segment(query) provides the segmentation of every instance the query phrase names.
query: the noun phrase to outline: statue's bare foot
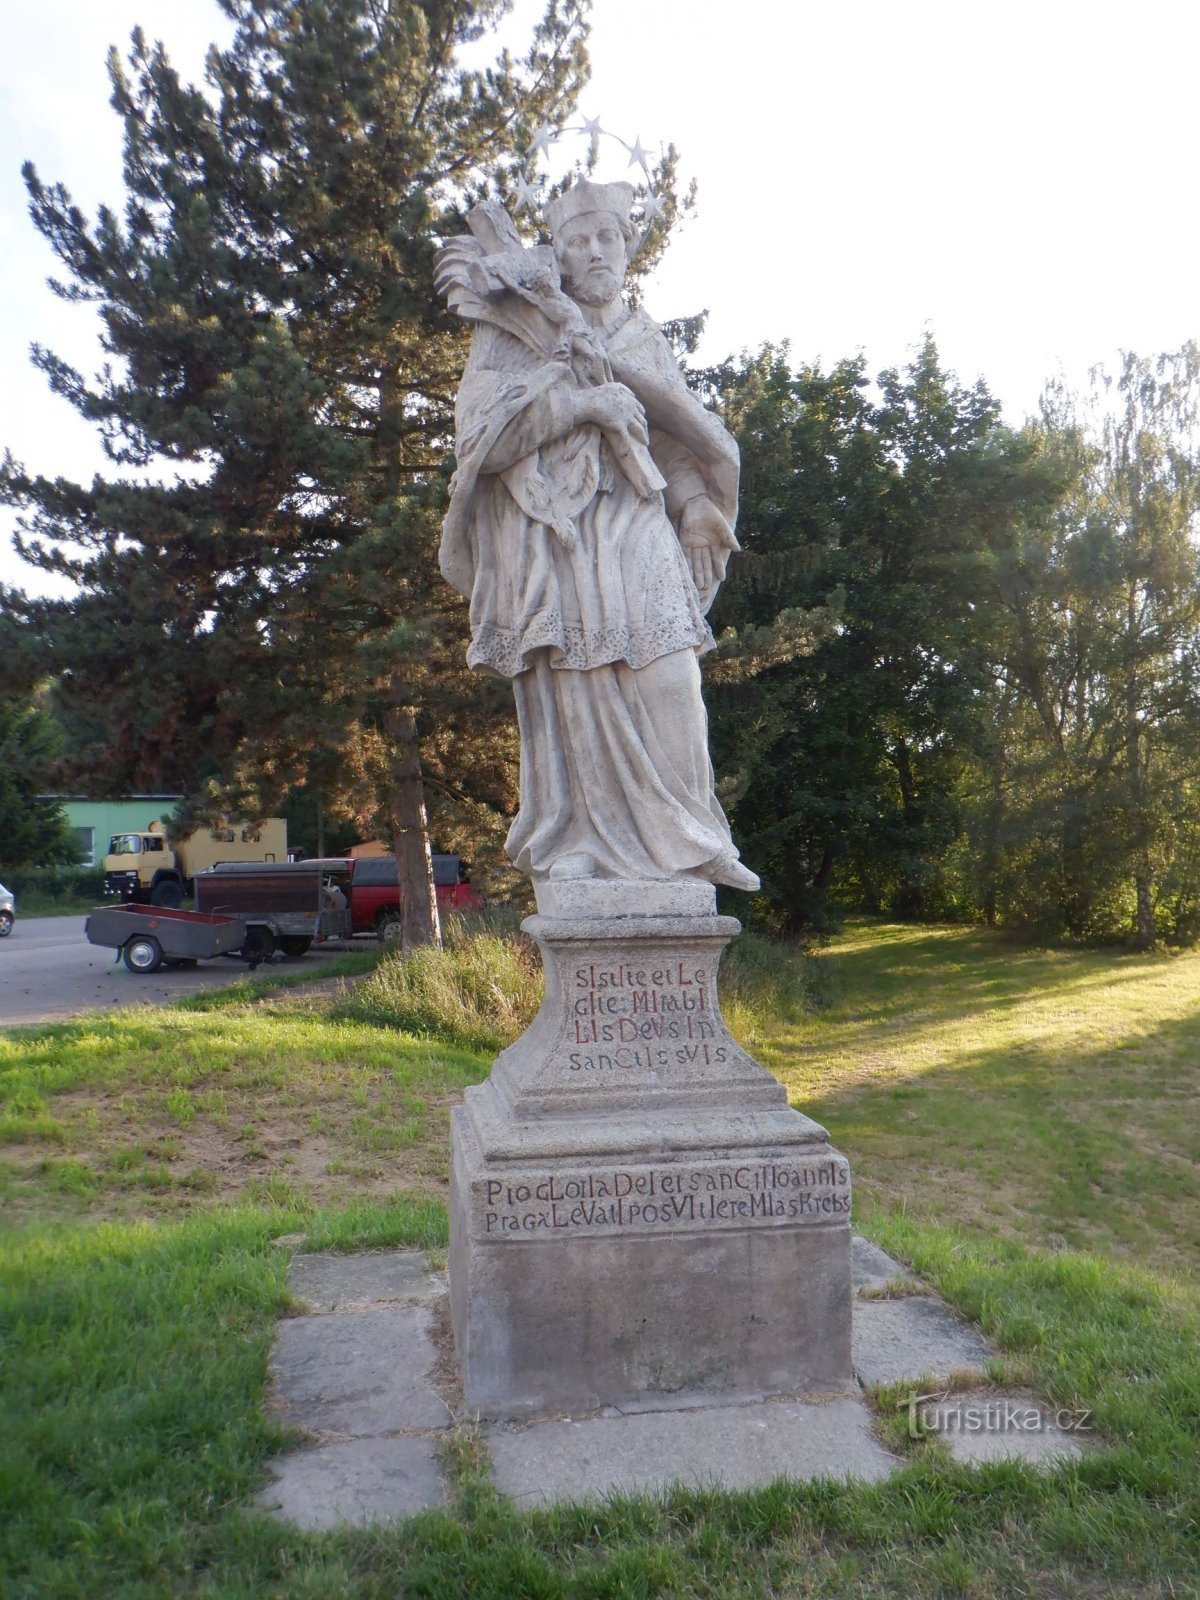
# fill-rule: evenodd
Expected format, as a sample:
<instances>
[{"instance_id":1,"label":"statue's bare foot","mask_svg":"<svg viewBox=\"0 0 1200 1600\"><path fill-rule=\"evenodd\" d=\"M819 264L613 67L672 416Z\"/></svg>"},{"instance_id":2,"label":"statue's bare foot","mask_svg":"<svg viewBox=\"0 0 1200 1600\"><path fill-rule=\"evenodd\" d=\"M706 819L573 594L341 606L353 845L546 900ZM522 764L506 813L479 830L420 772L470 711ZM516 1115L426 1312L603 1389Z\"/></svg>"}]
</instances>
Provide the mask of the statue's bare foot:
<instances>
[{"instance_id":1,"label":"statue's bare foot","mask_svg":"<svg viewBox=\"0 0 1200 1600\"><path fill-rule=\"evenodd\" d=\"M549 879L556 881L592 878L596 876L596 864L593 858L585 852L577 852L564 855L558 858L549 869Z\"/></svg>"},{"instance_id":2,"label":"statue's bare foot","mask_svg":"<svg viewBox=\"0 0 1200 1600\"><path fill-rule=\"evenodd\" d=\"M748 869L733 853L719 857L702 869L702 874L712 882L748 892L754 892L760 889L760 881L757 875Z\"/></svg>"}]
</instances>

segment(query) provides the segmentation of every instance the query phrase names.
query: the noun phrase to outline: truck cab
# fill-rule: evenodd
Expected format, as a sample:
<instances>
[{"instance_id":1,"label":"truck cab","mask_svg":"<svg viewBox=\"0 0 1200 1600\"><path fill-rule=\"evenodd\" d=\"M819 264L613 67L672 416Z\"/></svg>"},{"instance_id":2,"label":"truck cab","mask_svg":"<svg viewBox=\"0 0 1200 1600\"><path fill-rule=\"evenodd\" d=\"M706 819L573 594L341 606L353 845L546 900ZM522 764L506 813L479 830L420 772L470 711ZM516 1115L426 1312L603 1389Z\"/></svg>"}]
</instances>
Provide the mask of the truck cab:
<instances>
[{"instance_id":1,"label":"truck cab","mask_svg":"<svg viewBox=\"0 0 1200 1600\"><path fill-rule=\"evenodd\" d=\"M151 823L147 831L125 832L112 836L104 862L105 876L105 894L126 901L177 907L182 903L184 888L174 852L160 823Z\"/></svg>"}]
</instances>

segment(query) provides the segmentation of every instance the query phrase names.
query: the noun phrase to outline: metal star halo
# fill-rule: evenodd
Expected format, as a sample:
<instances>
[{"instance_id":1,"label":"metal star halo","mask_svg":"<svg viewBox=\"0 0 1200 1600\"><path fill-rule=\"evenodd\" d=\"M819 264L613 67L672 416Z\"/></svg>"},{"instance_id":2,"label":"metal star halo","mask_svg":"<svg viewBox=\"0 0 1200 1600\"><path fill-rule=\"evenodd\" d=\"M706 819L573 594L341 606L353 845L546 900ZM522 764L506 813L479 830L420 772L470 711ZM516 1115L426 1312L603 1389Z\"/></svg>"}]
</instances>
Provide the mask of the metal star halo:
<instances>
[{"instance_id":1,"label":"metal star halo","mask_svg":"<svg viewBox=\"0 0 1200 1600\"><path fill-rule=\"evenodd\" d=\"M587 137L589 144L589 163L595 164L601 137L615 140L629 156L628 166L640 168L646 184L646 197L642 205L642 230L634 249L634 253L642 248L656 219L663 214L664 204L653 188L647 149L642 145L639 133L632 144L601 126L599 116L557 129L544 125L536 131L526 150L525 166L517 181L514 211L538 209L540 181L534 171L539 154L549 156L550 149L568 135Z\"/></svg>"}]
</instances>

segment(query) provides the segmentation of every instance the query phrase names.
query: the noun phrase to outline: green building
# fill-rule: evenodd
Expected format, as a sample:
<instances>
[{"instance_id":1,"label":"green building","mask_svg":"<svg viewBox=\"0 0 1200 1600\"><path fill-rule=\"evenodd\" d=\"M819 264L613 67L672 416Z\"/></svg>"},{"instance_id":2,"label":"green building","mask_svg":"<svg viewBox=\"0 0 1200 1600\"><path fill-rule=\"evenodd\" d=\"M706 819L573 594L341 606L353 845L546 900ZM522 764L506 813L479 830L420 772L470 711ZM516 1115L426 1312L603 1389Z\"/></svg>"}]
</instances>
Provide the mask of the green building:
<instances>
[{"instance_id":1,"label":"green building","mask_svg":"<svg viewBox=\"0 0 1200 1600\"><path fill-rule=\"evenodd\" d=\"M56 796L78 840L84 865L96 865L103 861L111 837L120 832L145 830L151 822L171 815L183 796L176 794L139 794L111 800L93 800L77 796Z\"/></svg>"}]
</instances>

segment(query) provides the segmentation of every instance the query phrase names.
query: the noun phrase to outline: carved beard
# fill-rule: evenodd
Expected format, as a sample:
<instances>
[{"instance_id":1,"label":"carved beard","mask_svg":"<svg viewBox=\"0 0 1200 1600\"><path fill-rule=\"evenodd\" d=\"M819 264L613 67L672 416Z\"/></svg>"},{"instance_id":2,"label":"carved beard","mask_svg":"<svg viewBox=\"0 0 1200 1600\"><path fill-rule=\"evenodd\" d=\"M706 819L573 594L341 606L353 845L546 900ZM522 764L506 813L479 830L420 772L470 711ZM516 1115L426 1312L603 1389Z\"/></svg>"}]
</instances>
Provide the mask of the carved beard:
<instances>
[{"instance_id":1,"label":"carved beard","mask_svg":"<svg viewBox=\"0 0 1200 1600\"><path fill-rule=\"evenodd\" d=\"M563 274L563 288L577 303L592 306L602 306L609 303L619 295L622 285L622 279L608 267L600 266L585 271L577 278Z\"/></svg>"}]
</instances>

